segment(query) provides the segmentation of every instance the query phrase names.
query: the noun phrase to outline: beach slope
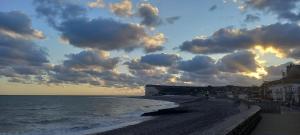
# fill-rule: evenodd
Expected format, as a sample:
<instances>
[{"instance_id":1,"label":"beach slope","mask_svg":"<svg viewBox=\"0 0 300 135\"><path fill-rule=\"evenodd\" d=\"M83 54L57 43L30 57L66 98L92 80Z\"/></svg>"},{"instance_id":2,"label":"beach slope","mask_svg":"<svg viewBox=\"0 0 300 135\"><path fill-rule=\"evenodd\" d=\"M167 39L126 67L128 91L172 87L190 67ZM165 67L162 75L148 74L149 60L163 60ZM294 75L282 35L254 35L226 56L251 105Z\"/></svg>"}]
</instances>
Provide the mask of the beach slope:
<instances>
[{"instance_id":1,"label":"beach slope","mask_svg":"<svg viewBox=\"0 0 300 135\"><path fill-rule=\"evenodd\" d=\"M236 103L230 100L220 99L216 99L210 100L203 98L199 98L191 100L179 100L180 107L175 108L167 111L167 113L162 113L160 116L160 112L156 112L154 119L140 123L141 124L133 125L129 126L97 134L95 135L186 135L191 134L195 132L200 132L211 127L216 123L220 122L226 118L232 115L236 114L240 112L239 108L239 104ZM151 113L146 115L147 117L151 117ZM175 112L179 110L179 113L173 113ZM177 100L171 99L175 102ZM163 100L167 100L166 98Z\"/></svg>"}]
</instances>

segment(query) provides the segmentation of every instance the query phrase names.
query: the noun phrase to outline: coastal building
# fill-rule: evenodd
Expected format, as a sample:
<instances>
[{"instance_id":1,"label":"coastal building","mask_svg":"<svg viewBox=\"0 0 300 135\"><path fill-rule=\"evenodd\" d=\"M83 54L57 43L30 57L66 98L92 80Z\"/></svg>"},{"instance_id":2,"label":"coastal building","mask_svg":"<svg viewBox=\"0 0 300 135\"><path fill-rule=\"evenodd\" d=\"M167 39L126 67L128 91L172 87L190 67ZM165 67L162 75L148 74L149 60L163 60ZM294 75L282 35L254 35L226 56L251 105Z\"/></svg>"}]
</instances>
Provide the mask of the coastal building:
<instances>
[{"instance_id":1,"label":"coastal building","mask_svg":"<svg viewBox=\"0 0 300 135\"><path fill-rule=\"evenodd\" d=\"M232 86L233 85L223 86L208 86L204 87L196 86L176 86L156 85L146 85L145 88L145 96L149 96L168 95L183 95L202 96L207 96L222 97L237 98L244 99L253 98L257 98L259 95L259 88L254 86L252 87Z\"/></svg>"},{"instance_id":2,"label":"coastal building","mask_svg":"<svg viewBox=\"0 0 300 135\"><path fill-rule=\"evenodd\" d=\"M210 89L209 87L205 88L203 87L185 86L176 86L158 85L146 85L145 88L145 95L148 96L166 95L194 95L207 93L208 89Z\"/></svg>"},{"instance_id":3,"label":"coastal building","mask_svg":"<svg viewBox=\"0 0 300 135\"><path fill-rule=\"evenodd\" d=\"M269 82L266 84L264 85L267 85L267 88L265 93L267 98L270 99L271 99L276 102L287 103L287 104L300 105L300 99L299 101L300 95L300 80L295 79L291 79L283 78L283 79L275 81Z\"/></svg>"},{"instance_id":4,"label":"coastal building","mask_svg":"<svg viewBox=\"0 0 300 135\"><path fill-rule=\"evenodd\" d=\"M286 72L283 72L283 76L282 79L268 82L265 82L261 87L264 98L273 100L273 101L282 103L290 105L300 105L300 65L289 64L291 65L287 66Z\"/></svg>"}]
</instances>

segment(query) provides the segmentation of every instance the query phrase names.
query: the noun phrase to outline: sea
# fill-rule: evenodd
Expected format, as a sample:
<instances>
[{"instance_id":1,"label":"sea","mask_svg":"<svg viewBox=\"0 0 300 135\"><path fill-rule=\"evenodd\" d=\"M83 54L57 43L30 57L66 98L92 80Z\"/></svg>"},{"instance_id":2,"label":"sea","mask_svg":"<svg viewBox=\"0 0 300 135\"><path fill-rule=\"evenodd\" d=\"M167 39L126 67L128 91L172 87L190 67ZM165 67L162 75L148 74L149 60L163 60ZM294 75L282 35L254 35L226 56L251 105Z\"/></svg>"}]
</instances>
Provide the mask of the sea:
<instances>
[{"instance_id":1,"label":"sea","mask_svg":"<svg viewBox=\"0 0 300 135\"><path fill-rule=\"evenodd\" d=\"M178 105L172 102L126 97L116 97L94 96L0 96L0 135L82 135L102 132L122 127L139 123L152 118L150 117L141 117L141 114L165 108L171 108Z\"/></svg>"}]
</instances>

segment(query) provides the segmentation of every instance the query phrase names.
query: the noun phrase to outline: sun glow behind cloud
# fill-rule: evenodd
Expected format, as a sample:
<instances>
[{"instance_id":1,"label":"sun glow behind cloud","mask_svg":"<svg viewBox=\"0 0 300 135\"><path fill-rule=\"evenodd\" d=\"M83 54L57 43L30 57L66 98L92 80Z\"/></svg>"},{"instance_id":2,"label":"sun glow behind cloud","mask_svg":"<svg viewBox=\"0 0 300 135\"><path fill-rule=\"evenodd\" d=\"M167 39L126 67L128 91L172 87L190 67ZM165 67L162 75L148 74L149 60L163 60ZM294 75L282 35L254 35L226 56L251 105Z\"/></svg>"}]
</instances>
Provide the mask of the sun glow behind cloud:
<instances>
[{"instance_id":1,"label":"sun glow behind cloud","mask_svg":"<svg viewBox=\"0 0 300 135\"><path fill-rule=\"evenodd\" d=\"M281 50L277 48L271 46L267 47L264 47L260 45L255 45L254 47L254 51L259 53L259 54L263 55L267 53L270 53L275 55L276 57L281 58L285 58L286 56L286 54Z\"/></svg>"},{"instance_id":2,"label":"sun glow behind cloud","mask_svg":"<svg viewBox=\"0 0 300 135\"><path fill-rule=\"evenodd\" d=\"M266 60L264 60L264 56L267 54L272 54L277 58L278 58L282 59L286 57L286 54L281 50L272 46L264 47L261 45L255 45L250 51L254 53L255 55L255 61L256 61L258 65L258 69L257 67L256 72L245 72L240 74L250 77L253 77L257 79L261 79L265 76L269 74L268 73L266 70Z\"/></svg>"}]
</instances>

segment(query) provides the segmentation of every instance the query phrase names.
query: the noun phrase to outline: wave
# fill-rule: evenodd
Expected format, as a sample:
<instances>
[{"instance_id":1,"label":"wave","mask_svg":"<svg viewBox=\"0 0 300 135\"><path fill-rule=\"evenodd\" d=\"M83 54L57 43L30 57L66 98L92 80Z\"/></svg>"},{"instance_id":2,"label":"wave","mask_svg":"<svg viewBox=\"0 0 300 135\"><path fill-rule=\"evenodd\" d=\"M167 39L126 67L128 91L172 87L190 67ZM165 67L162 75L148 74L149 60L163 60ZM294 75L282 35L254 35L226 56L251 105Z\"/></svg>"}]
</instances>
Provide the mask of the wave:
<instances>
[{"instance_id":1,"label":"wave","mask_svg":"<svg viewBox=\"0 0 300 135\"><path fill-rule=\"evenodd\" d=\"M0 112L4 119L14 122L11 124L7 124L0 133L0 134L4 133L8 135L20 135L12 131L9 129L13 129L18 132L22 130L22 135L77 135L98 133L136 124L153 118L151 117L141 117L141 114L162 109L175 107L178 105L172 102L171 102L148 99L117 97L55 97L60 99L59 105L49 97L46 104L40 106L40 101L36 98L30 102L32 104L29 108L28 103L21 108L23 102L17 103L18 107L8 106L11 113ZM23 132L24 128L26 131Z\"/></svg>"},{"instance_id":2,"label":"wave","mask_svg":"<svg viewBox=\"0 0 300 135\"><path fill-rule=\"evenodd\" d=\"M70 118L59 118L55 119L50 119L42 120L34 123L40 124L44 124L57 123L66 122L64 121L69 121L72 119Z\"/></svg>"}]
</instances>

